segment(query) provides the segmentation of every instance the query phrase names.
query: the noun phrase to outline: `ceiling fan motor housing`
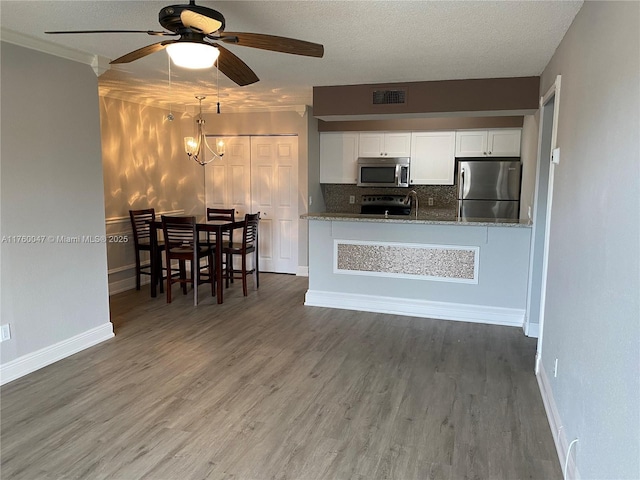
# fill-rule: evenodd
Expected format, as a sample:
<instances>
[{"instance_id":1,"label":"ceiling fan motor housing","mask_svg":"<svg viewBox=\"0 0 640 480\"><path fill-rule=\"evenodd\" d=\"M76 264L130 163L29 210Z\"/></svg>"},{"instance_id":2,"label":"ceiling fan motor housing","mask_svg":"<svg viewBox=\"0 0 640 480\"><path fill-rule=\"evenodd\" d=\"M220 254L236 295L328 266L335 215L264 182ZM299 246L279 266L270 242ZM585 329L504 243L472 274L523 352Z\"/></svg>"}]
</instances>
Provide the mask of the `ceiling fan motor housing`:
<instances>
[{"instance_id":1,"label":"ceiling fan motor housing","mask_svg":"<svg viewBox=\"0 0 640 480\"><path fill-rule=\"evenodd\" d=\"M177 33L182 33L185 28L181 20L181 13L186 10L199 14L218 21L222 24L218 31L224 31L225 25L225 20L223 15L218 11L205 7L192 4L187 5L173 5L162 8L159 13L159 23L168 30Z\"/></svg>"}]
</instances>

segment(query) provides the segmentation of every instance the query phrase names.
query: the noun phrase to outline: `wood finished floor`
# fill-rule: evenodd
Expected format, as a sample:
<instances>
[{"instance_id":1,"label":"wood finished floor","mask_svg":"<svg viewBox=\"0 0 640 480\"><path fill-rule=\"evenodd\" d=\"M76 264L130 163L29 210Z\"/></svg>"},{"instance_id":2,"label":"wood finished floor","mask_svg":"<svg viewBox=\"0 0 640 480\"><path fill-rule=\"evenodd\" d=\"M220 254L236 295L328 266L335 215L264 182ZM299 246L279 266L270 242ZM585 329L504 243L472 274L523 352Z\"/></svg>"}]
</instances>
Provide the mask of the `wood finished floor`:
<instances>
[{"instance_id":1,"label":"wood finished floor","mask_svg":"<svg viewBox=\"0 0 640 480\"><path fill-rule=\"evenodd\" d=\"M240 283L227 290L223 306L203 292L201 304L194 309L190 295L177 294L173 304L166 304L163 296L151 300L146 287L111 297L111 313L117 337L1 387L1 478L6 479L349 479L560 479L562 475L533 371L535 340L524 337L521 329L302 306L307 278L262 274L261 288L243 299Z\"/></svg>"}]
</instances>

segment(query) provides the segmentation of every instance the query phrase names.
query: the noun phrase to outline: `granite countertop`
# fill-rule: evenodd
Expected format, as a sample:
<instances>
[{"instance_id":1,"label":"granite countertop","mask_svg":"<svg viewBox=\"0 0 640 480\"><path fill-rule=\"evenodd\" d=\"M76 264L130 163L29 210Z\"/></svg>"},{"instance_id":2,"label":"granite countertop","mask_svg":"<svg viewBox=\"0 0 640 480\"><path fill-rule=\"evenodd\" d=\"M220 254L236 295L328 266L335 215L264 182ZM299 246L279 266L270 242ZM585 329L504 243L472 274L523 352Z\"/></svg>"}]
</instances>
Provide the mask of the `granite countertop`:
<instances>
[{"instance_id":1,"label":"granite countertop","mask_svg":"<svg viewBox=\"0 0 640 480\"><path fill-rule=\"evenodd\" d=\"M451 215L442 215L435 212L433 214L420 212L417 217L413 214L409 216L403 215L390 215L386 217L383 215L359 214L349 213L325 213L311 213L303 215L299 218L311 220L333 221L371 222L386 223L409 223L433 225L458 225L481 226L516 227L523 227L530 228L532 224L529 220L497 219L469 218L463 220Z\"/></svg>"}]
</instances>

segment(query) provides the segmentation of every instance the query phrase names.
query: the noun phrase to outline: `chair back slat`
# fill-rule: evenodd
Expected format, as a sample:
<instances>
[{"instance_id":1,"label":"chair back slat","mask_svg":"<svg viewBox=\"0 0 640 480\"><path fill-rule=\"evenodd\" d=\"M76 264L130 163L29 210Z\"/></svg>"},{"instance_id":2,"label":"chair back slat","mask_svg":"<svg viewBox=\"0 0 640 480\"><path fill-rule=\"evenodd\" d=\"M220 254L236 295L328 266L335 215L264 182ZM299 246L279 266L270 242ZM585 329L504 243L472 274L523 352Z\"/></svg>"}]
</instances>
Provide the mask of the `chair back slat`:
<instances>
[{"instance_id":1,"label":"chair back slat","mask_svg":"<svg viewBox=\"0 0 640 480\"><path fill-rule=\"evenodd\" d=\"M216 221L218 220L235 222L235 209L225 209L207 208L207 221Z\"/></svg>"},{"instance_id":2,"label":"chair back slat","mask_svg":"<svg viewBox=\"0 0 640 480\"><path fill-rule=\"evenodd\" d=\"M161 215L165 242L172 248L178 246L190 247L193 248L196 235L196 221L194 216L182 217L167 216Z\"/></svg>"},{"instance_id":3,"label":"chair back slat","mask_svg":"<svg viewBox=\"0 0 640 480\"><path fill-rule=\"evenodd\" d=\"M222 221L235 222L235 209L227 209L207 208L207 221ZM232 230L223 232L223 238L226 242L233 243L233 234ZM212 235L209 235L210 240Z\"/></svg>"},{"instance_id":4,"label":"chair back slat","mask_svg":"<svg viewBox=\"0 0 640 480\"><path fill-rule=\"evenodd\" d=\"M258 233L258 228L260 212L254 214L245 214L245 224L243 236L243 249L247 248L252 247L257 239Z\"/></svg>"},{"instance_id":5,"label":"chair back slat","mask_svg":"<svg viewBox=\"0 0 640 480\"><path fill-rule=\"evenodd\" d=\"M132 227L134 238L134 242L137 246L141 243L149 243L150 237L150 227L149 222L155 220L155 211L152 207L151 209L133 210L129 210Z\"/></svg>"}]
</instances>

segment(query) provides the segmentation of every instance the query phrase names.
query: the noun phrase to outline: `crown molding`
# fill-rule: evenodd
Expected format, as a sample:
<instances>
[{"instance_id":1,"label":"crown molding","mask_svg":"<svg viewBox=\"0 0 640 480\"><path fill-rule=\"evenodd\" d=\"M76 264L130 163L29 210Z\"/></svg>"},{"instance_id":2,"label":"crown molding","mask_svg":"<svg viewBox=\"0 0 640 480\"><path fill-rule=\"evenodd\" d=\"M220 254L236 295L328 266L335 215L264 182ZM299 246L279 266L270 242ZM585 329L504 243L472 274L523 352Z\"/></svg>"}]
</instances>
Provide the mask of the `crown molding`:
<instances>
[{"instance_id":1,"label":"crown molding","mask_svg":"<svg viewBox=\"0 0 640 480\"><path fill-rule=\"evenodd\" d=\"M99 76L110 68L109 59L105 57L66 47L8 29L0 27L0 40L9 43L70 60L91 66L97 76Z\"/></svg>"},{"instance_id":2,"label":"crown molding","mask_svg":"<svg viewBox=\"0 0 640 480\"><path fill-rule=\"evenodd\" d=\"M287 105L289 106L281 105L273 106L251 107L225 107L223 103L222 108L222 113L225 114L252 113L265 113L288 112L294 112L303 117L307 112L310 107L307 105ZM207 109L203 108L203 113L215 113L215 109ZM197 106L194 106L195 110L197 111Z\"/></svg>"},{"instance_id":3,"label":"crown molding","mask_svg":"<svg viewBox=\"0 0 640 480\"><path fill-rule=\"evenodd\" d=\"M148 99L142 99L136 96L132 96L119 92L110 92L106 93L101 90L99 84L99 96L102 97L126 102L147 107L157 108L168 111L183 113L191 113L190 109L186 106L174 103L173 102L170 107L167 103L155 102Z\"/></svg>"},{"instance_id":4,"label":"crown molding","mask_svg":"<svg viewBox=\"0 0 640 480\"><path fill-rule=\"evenodd\" d=\"M149 107L153 107L169 111L170 109L175 112L185 113L194 117L198 115L199 111L199 104L183 104L172 102L170 106L168 102L160 102L148 97L141 97L137 95L132 95L119 91L105 91L99 87L99 96L106 98L123 101ZM240 114L263 113L296 112L302 119L308 113L311 108L309 105L292 105L288 106L280 105L275 106L247 107L226 107L222 104L221 114ZM208 115L217 113L215 105L208 104L203 106L202 113Z\"/></svg>"}]
</instances>

